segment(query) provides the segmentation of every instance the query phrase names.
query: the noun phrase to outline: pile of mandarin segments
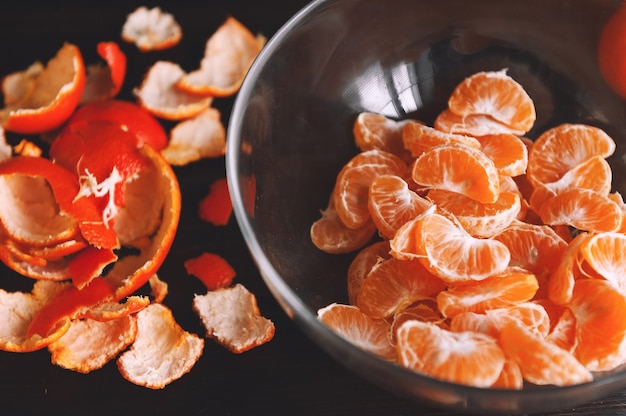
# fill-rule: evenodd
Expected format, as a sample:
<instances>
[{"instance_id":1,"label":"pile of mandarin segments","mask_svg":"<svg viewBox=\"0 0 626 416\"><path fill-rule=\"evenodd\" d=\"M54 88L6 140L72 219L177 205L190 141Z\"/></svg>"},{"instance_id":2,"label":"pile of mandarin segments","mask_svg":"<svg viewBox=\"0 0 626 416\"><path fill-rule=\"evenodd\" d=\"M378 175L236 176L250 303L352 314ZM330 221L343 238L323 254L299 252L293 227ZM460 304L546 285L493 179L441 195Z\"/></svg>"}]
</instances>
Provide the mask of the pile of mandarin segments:
<instances>
[{"instance_id":1,"label":"pile of mandarin segments","mask_svg":"<svg viewBox=\"0 0 626 416\"><path fill-rule=\"evenodd\" d=\"M322 251L335 254L355 253L347 273L348 303L333 303L318 310L318 318L341 336L378 357L432 378L483 388L522 389L527 384L564 386L592 381L597 373L615 369L626 362L626 207L620 194L612 190L612 171L606 159L615 152L615 142L603 129L589 125L568 122L540 132L534 141L525 136L536 123L535 106L526 89L504 70L474 73L455 86L446 106L431 125L412 119L397 121L380 114L361 112L354 121L354 140L360 150L339 172L327 206L311 227L311 240Z\"/></svg>"}]
</instances>

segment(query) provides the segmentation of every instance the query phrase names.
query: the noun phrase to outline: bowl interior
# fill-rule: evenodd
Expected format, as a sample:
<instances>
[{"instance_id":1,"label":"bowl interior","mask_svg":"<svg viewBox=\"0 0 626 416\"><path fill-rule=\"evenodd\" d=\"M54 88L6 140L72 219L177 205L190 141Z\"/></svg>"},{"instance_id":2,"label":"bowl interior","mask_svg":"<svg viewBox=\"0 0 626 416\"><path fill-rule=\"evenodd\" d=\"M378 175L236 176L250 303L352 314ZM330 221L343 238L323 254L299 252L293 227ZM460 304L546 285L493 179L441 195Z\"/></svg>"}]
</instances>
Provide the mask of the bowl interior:
<instances>
[{"instance_id":1,"label":"bowl interior","mask_svg":"<svg viewBox=\"0 0 626 416\"><path fill-rule=\"evenodd\" d=\"M328 255L317 250L310 241L309 228L326 206L339 168L358 151L352 139L352 125L359 111L378 112L395 119L416 118L430 124L447 103L450 92L464 78L478 71L507 69L509 74L524 86L536 105L537 122L528 135L532 139L548 128L564 122L588 123L605 129L617 142L616 154L609 160L613 168L615 190L625 193L625 102L610 90L598 71L595 46L604 23L619 5L619 0L536 0L514 1L488 0L392 0L339 0L313 2L293 17L269 42L251 69L236 100L229 128L227 166L235 212L244 236L268 286L288 314L325 350L360 375L401 394L464 410L522 412L554 409L594 399L626 385L623 374L604 376L591 384L558 389L549 387L515 392L474 389L431 380L370 357L329 332L315 318L317 309L333 302L347 302L346 271L354 255Z\"/></svg>"}]
</instances>

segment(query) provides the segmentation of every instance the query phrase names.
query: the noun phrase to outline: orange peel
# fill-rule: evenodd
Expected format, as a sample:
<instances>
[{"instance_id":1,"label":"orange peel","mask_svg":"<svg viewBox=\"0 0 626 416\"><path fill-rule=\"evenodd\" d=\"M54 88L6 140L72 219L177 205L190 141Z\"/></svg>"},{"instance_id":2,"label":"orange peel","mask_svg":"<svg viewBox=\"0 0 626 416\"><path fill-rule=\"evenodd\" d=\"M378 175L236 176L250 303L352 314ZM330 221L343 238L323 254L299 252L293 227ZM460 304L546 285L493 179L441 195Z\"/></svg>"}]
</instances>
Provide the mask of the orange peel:
<instances>
[{"instance_id":1,"label":"orange peel","mask_svg":"<svg viewBox=\"0 0 626 416\"><path fill-rule=\"evenodd\" d=\"M81 373L88 373L102 367L115 357L134 341L137 331L136 319L132 314L115 320L101 321L89 319L73 320L68 329L60 338L48 345L48 349L51 354L51 362L61 367Z\"/></svg>"},{"instance_id":2,"label":"orange peel","mask_svg":"<svg viewBox=\"0 0 626 416\"><path fill-rule=\"evenodd\" d=\"M14 74L2 82L3 92L11 98L5 108L0 111L0 120L5 130L22 134L36 134L46 132L59 127L68 119L76 108L84 89L86 81L86 73L82 55L78 47L66 42L58 51L56 55L42 68L32 67L26 70L24 74Z\"/></svg>"},{"instance_id":3,"label":"orange peel","mask_svg":"<svg viewBox=\"0 0 626 416\"><path fill-rule=\"evenodd\" d=\"M137 334L134 341L129 349L120 355L117 361L118 368L122 376L132 383L153 389L161 389L190 371L203 353L204 340L196 335L186 331L177 324L170 309L161 304L153 303L137 313Z\"/></svg>"},{"instance_id":4,"label":"orange peel","mask_svg":"<svg viewBox=\"0 0 626 416\"><path fill-rule=\"evenodd\" d=\"M180 166L206 158L216 158L224 155L226 150L226 130L221 120L220 112L214 108L208 108L197 115L189 119L181 121L170 130L170 139L167 145L161 152L163 156L170 164Z\"/></svg>"},{"instance_id":5,"label":"orange peel","mask_svg":"<svg viewBox=\"0 0 626 416\"><path fill-rule=\"evenodd\" d=\"M135 44L139 50L145 52L155 50L160 50L172 47L179 43L182 37L182 30L172 14L165 12L160 7L149 8L144 6L140 6L132 12L128 14L122 28L121 38L127 42Z\"/></svg>"},{"instance_id":6,"label":"orange peel","mask_svg":"<svg viewBox=\"0 0 626 416\"><path fill-rule=\"evenodd\" d=\"M273 322L261 315L257 304L256 297L241 284L236 284L233 286L210 291L203 295L195 295L193 301L193 308L200 318L206 330L206 336L215 339L218 343L234 353L242 353L267 342L273 338L275 330ZM225 309L224 305L230 306Z\"/></svg>"},{"instance_id":7,"label":"orange peel","mask_svg":"<svg viewBox=\"0 0 626 416\"><path fill-rule=\"evenodd\" d=\"M180 120L190 118L199 114L208 108L212 102L212 97L204 97L186 92L176 87L179 80L184 76L185 72L178 64L168 61L157 61L149 68L140 85L133 90L140 106L146 109L157 117L169 120Z\"/></svg>"},{"instance_id":8,"label":"orange peel","mask_svg":"<svg viewBox=\"0 0 626 416\"><path fill-rule=\"evenodd\" d=\"M266 38L261 35L255 36L240 22L231 16L213 33L206 43L204 56L200 63L199 68L184 75L175 85L181 90L198 95L220 97L229 96L238 91L245 76L256 57L266 43Z\"/></svg>"},{"instance_id":9,"label":"orange peel","mask_svg":"<svg viewBox=\"0 0 626 416\"><path fill-rule=\"evenodd\" d=\"M109 41L97 43L97 52L101 58L105 61L106 65L99 63L86 66L86 83L80 100L80 104L90 103L113 98L120 92L126 75L127 57L116 42Z\"/></svg>"}]
</instances>

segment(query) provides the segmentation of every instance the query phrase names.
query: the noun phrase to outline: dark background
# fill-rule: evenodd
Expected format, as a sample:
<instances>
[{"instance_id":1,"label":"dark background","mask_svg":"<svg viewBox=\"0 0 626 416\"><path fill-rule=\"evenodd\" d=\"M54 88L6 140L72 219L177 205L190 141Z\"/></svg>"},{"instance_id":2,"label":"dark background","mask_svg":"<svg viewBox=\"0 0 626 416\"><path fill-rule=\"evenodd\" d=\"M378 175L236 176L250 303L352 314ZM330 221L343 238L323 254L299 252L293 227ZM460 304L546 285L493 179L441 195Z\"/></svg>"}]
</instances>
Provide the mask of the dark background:
<instances>
[{"instance_id":1,"label":"dark background","mask_svg":"<svg viewBox=\"0 0 626 416\"><path fill-rule=\"evenodd\" d=\"M121 377L114 362L85 376L51 365L48 350L25 354L0 352L0 415L78 414L101 415L269 415L276 414L319 415L442 415L450 412L403 399L379 388L350 373L320 350L292 323L267 290L249 255L234 218L224 227L214 227L197 219L197 205L212 181L226 174L223 157L194 163L175 169L181 184L183 206L179 231L169 256L159 272L159 277L169 283L169 293L164 303L172 309L179 324L188 331L204 336L204 331L191 306L193 294L206 292L198 280L186 274L182 261L205 251L221 254L237 271L235 282L242 283L257 296L261 312L276 324L276 333L273 341L242 354L234 354L210 340L206 340L204 354L190 373L161 390L152 390L134 385ZM131 89L138 86L147 69L158 59L177 61L185 70L195 69L202 57L205 42L227 16L232 15L254 32L270 37L295 13L307 4L304 0L226 1L180 1L168 3L117 1L39 3L15 0L0 7L0 76L25 68L36 60L48 61L65 41L79 45L87 65L98 60L95 48L98 41L117 41L128 56L128 73L120 98L132 99ZM152 7L159 5L164 11L172 13L183 29L183 39L179 45L166 51L142 53L119 38L126 15L141 5ZM588 405L554 414L568 415L625 414L624 395L620 393ZM226 126L234 97L215 100L214 106L220 110ZM0 266L0 277L5 283L2 287L12 287L20 277Z\"/></svg>"}]
</instances>

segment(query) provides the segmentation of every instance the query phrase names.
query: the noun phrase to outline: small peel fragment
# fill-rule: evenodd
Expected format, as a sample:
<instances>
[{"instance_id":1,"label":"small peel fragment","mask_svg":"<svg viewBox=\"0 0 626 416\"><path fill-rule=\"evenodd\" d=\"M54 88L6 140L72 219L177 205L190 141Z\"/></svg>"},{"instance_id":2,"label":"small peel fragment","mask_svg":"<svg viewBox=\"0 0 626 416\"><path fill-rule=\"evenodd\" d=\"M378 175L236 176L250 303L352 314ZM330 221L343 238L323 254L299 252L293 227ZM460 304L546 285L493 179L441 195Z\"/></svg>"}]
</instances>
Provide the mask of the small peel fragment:
<instances>
[{"instance_id":1,"label":"small peel fragment","mask_svg":"<svg viewBox=\"0 0 626 416\"><path fill-rule=\"evenodd\" d=\"M184 266L188 274L192 275L198 278L206 287L210 291L216 290L222 288L229 287L236 275L236 271L232 267L225 259L217 254L204 252L198 256L184 260Z\"/></svg>"},{"instance_id":2,"label":"small peel fragment","mask_svg":"<svg viewBox=\"0 0 626 416\"><path fill-rule=\"evenodd\" d=\"M273 322L261 315L257 305L256 297L241 284L236 284L231 287L210 291L203 295L195 295L193 301L193 308L200 318L206 330L206 337L215 339L218 343L234 353L242 353L269 341L274 337L275 329Z\"/></svg>"},{"instance_id":3,"label":"small peel fragment","mask_svg":"<svg viewBox=\"0 0 626 416\"><path fill-rule=\"evenodd\" d=\"M103 321L88 319L72 320L68 330L60 338L48 346L51 356L52 363L64 368L85 374L101 368L133 342L137 333L137 323L134 315L127 315L118 319Z\"/></svg>"},{"instance_id":4,"label":"small peel fragment","mask_svg":"<svg viewBox=\"0 0 626 416\"><path fill-rule=\"evenodd\" d=\"M118 368L122 376L127 380L138 385L153 389L161 389L190 371L202 354L204 346L204 340L196 335L183 330L176 322L170 309L161 304L153 303L137 313L137 334L131 347L120 356L117 361Z\"/></svg>"},{"instance_id":5,"label":"small peel fragment","mask_svg":"<svg viewBox=\"0 0 626 416\"><path fill-rule=\"evenodd\" d=\"M122 29L121 37L124 41L135 44L140 51L144 52L169 48L178 44L182 38L182 29L171 13L164 12L160 7L149 8L144 6L140 6L128 15Z\"/></svg>"},{"instance_id":6,"label":"small peel fragment","mask_svg":"<svg viewBox=\"0 0 626 416\"><path fill-rule=\"evenodd\" d=\"M214 108L207 108L199 114L189 119L183 120L173 127L170 133L170 139L167 146L160 152L163 156L170 164L180 166L206 158L216 158L224 155L226 150L226 131L221 119L220 112Z\"/></svg>"},{"instance_id":7,"label":"small peel fragment","mask_svg":"<svg viewBox=\"0 0 626 416\"><path fill-rule=\"evenodd\" d=\"M210 186L209 191L200 201L198 205L198 214L201 220L208 222L215 226L223 226L227 225L232 214L233 208L228 187L227 177L223 177L215 180Z\"/></svg>"}]
</instances>

